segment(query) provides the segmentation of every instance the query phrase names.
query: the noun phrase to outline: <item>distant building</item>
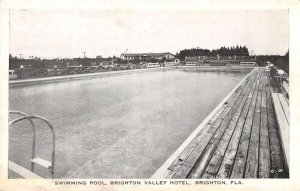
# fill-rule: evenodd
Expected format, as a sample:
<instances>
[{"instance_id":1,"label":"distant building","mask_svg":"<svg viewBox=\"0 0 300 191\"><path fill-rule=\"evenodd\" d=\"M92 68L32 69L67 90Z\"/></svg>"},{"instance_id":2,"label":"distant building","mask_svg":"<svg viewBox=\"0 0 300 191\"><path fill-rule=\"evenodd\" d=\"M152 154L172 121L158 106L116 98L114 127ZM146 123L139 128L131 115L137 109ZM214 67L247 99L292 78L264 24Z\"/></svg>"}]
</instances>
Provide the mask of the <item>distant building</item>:
<instances>
[{"instance_id":1,"label":"distant building","mask_svg":"<svg viewBox=\"0 0 300 191\"><path fill-rule=\"evenodd\" d=\"M164 58L167 59L174 59L174 55L168 52L163 52L165 53L124 53L120 55L122 56L120 56L122 60L126 60L143 59L156 59L160 60Z\"/></svg>"}]
</instances>

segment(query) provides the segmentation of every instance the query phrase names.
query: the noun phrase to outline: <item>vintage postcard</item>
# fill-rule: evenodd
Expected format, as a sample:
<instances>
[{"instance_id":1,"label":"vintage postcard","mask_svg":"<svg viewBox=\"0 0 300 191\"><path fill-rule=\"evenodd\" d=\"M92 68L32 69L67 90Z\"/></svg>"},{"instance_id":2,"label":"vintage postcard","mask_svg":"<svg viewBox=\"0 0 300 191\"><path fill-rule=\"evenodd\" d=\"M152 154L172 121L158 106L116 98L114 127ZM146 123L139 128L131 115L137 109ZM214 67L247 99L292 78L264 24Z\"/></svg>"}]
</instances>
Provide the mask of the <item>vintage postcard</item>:
<instances>
[{"instance_id":1,"label":"vintage postcard","mask_svg":"<svg viewBox=\"0 0 300 191\"><path fill-rule=\"evenodd\" d=\"M64 3L40 3L18 4L13 1L1 1L1 89L1 168L0 190L149 190L156 190L243 189L298 190L300 186L297 182L299 132L297 79L299 56L297 15L299 16L299 2L281 3L269 3L257 8L255 2L233 2L229 5L211 2L201 4L191 0L190 4L182 2L131 1L97 2L72 4Z\"/></svg>"}]
</instances>

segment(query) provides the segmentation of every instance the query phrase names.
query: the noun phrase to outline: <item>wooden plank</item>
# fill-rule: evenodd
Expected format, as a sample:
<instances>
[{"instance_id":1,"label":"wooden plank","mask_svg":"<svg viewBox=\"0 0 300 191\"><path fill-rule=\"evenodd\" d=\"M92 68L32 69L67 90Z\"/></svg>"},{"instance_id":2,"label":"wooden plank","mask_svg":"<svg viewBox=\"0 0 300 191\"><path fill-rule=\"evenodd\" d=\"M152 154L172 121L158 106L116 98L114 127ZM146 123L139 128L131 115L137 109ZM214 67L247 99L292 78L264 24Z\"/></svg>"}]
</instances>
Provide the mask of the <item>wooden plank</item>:
<instances>
[{"instance_id":1,"label":"wooden plank","mask_svg":"<svg viewBox=\"0 0 300 191\"><path fill-rule=\"evenodd\" d=\"M189 178L196 178L201 177L204 170L219 142L226 128L229 124L240 103L242 102L248 89L251 84L251 80L243 90L238 99L230 109L230 110L221 123L217 129L213 132L213 136L211 140L209 140L209 143L204 143L206 144L200 143L202 147L202 148L201 152L193 153L194 158L198 160L188 161L187 165L187 167L196 166L192 169L185 168L184 170L180 170L174 177L174 178L178 178L186 176L190 173L188 172L192 170L190 174Z\"/></svg>"},{"instance_id":2,"label":"wooden plank","mask_svg":"<svg viewBox=\"0 0 300 191\"><path fill-rule=\"evenodd\" d=\"M269 137L271 164L271 171L270 178L279 178L288 177L288 171L284 166L283 156L283 152L281 148L281 144L279 139L277 123L275 121L275 117L273 105L271 98L271 93L272 89L270 85L266 87L267 93L267 109L268 123ZM270 78L268 78L267 83L270 84Z\"/></svg>"},{"instance_id":3,"label":"wooden plank","mask_svg":"<svg viewBox=\"0 0 300 191\"><path fill-rule=\"evenodd\" d=\"M247 178L257 178L258 176L258 170L259 140L260 129L261 117L261 109L262 89L262 77L259 84L259 85L257 98L256 103L255 111L253 119L252 127L250 136L250 140L247 157L245 172L244 177Z\"/></svg>"},{"instance_id":4,"label":"wooden plank","mask_svg":"<svg viewBox=\"0 0 300 191\"><path fill-rule=\"evenodd\" d=\"M261 122L260 126L261 126L260 130L259 157L259 162L258 177L261 178L269 178L270 176L271 167L270 160L270 155L269 136L268 126L267 109L267 104L266 97L267 99L266 93L267 95L266 88L266 76L265 76L262 81L263 87L262 95L261 112Z\"/></svg>"},{"instance_id":5,"label":"wooden plank","mask_svg":"<svg viewBox=\"0 0 300 191\"><path fill-rule=\"evenodd\" d=\"M252 97L254 89L255 89L255 85L253 82L251 86L246 93L243 101L239 106L229 124L225 131L221 140L220 141L216 150L208 164L202 177L203 178L215 178L217 174L221 164L226 151L228 145L230 141L233 136L235 129L241 127L245 120L245 119L247 112L244 111L248 109L250 105L251 99L251 97L249 100L249 95ZM242 123L240 122L243 121Z\"/></svg>"},{"instance_id":6,"label":"wooden plank","mask_svg":"<svg viewBox=\"0 0 300 191\"><path fill-rule=\"evenodd\" d=\"M26 179L41 179L43 178L25 168L11 161L8 161L8 166L9 170L10 170L17 174Z\"/></svg>"},{"instance_id":7,"label":"wooden plank","mask_svg":"<svg viewBox=\"0 0 300 191\"><path fill-rule=\"evenodd\" d=\"M223 112L217 117L215 121L212 121L206 125L205 129L209 129L208 130L205 134L200 134L203 136L199 136L195 138L196 142L192 146L185 149L177 161L176 159L169 168L173 170L168 174L167 178L172 178L184 164L187 160L196 162L199 157L200 156L193 155L190 157L192 153L201 153L211 138L215 131L224 119L227 114L232 106L236 101L238 97L241 93L243 89L253 77L253 75L249 75L247 79L242 83L240 87L238 87L231 97L228 99L227 104ZM192 166L185 165L184 169L189 169L188 172ZM258 71L254 71L253 74L254 74Z\"/></svg>"},{"instance_id":8,"label":"wooden plank","mask_svg":"<svg viewBox=\"0 0 300 191\"><path fill-rule=\"evenodd\" d=\"M281 105L285 115L288 122L289 125L290 123L290 116L289 105L287 101L283 95L284 94L277 94Z\"/></svg>"},{"instance_id":9,"label":"wooden plank","mask_svg":"<svg viewBox=\"0 0 300 191\"><path fill-rule=\"evenodd\" d=\"M257 97L257 92L258 88L257 88L254 93L253 99L252 99L251 103L247 116L242 133L242 135L239 143L238 148L234 162L230 175L230 178L243 178L244 170L246 162L247 155L249 143L250 135L253 119ZM256 86L258 86L260 81L260 78L258 78L256 82Z\"/></svg>"},{"instance_id":10,"label":"wooden plank","mask_svg":"<svg viewBox=\"0 0 300 191\"><path fill-rule=\"evenodd\" d=\"M238 145L243 129L246 119L252 100L254 96L254 92L255 92L257 88L256 83L252 84L253 91L250 92L240 117L238 120L236 127L229 144L225 154L222 162L218 170L218 173L216 174L216 178L229 178L230 176L230 172L231 172L234 161L235 156L236 156Z\"/></svg>"},{"instance_id":11,"label":"wooden plank","mask_svg":"<svg viewBox=\"0 0 300 191\"><path fill-rule=\"evenodd\" d=\"M275 113L277 120L278 126L280 130L279 133L281 139L282 145L284 151L285 161L287 162L288 168L289 166L289 150L290 146L289 141L289 126L288 122L284 113L284 111L280 103L279 97L278 97L277 93L272 93L272 98L274 105Z\"/></svg>"}]
</instances>

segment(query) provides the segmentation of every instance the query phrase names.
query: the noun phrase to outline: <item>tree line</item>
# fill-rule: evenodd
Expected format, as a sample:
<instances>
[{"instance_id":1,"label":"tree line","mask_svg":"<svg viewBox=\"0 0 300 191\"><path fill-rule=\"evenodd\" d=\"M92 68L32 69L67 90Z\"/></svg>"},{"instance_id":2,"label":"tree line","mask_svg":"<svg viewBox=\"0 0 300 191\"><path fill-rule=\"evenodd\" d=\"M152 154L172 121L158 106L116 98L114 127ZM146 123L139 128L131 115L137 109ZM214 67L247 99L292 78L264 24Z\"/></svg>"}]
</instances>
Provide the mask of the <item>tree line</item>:
<instances>
[{"instance_id":1,"label":"tree line","mask_svg":"<svg viewBox=\"0 0 300 191\"><path fill-rule=\"evenodd\" d=\"M186 56L190 57L199 56L212 56L214 57L218 55L221 56L249 56L249 52L247 47L245 46L238 45L236 46L226 47L224 46L218 49L209 50L209 49L196 48L180 50L180 52L176 54L176 57L180 59L180 60L184 60Z\"/></svg>"}]
</instances>

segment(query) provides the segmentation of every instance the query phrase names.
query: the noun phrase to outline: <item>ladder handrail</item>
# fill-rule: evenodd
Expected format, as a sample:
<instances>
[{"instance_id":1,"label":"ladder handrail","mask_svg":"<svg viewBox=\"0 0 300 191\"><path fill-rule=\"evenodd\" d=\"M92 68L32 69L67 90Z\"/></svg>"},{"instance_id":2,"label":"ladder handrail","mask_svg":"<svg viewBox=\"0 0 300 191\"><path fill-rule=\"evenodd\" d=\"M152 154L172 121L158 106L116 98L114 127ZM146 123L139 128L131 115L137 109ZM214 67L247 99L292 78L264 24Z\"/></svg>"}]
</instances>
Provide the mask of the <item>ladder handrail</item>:
<instances>
[{"instance_id":1,"label":"ladder handrail","mask_svg":"<svg viewBox=\"0 0 300 191\"><path fill-rule=\"evenodd\" d=\"M33 131L32 149L31 157L34 158L35 156L35 146L36 134L36 130L32 119L30 118L28 118L28 120L30 123L32 127ZM17 111L9 111L9 114L12 114L24 116L29 116L29 115L23 112ZM35 163L31 162L31 171L34 172L34 164Z\"/></svg>"},{"instance_id":2,"label":"ladder handrail","mask_svg":"<svg viewBox=\"0 0 300 191\"><path fill-rule=\"evenodd\" d=\"M33 116L24 116L16 119L9 122L9 126L11 126L16 123L23 120L30 119L37 119L42 121L46 123L50 129L52 134L53 141L52 142L51 162L51 169L50 167L51 178L54 178L54 173L55 157L55 134L54 129L53 127L47 119L43 117L35 115L31 115Z\"/></svg>"}]
</instances>

